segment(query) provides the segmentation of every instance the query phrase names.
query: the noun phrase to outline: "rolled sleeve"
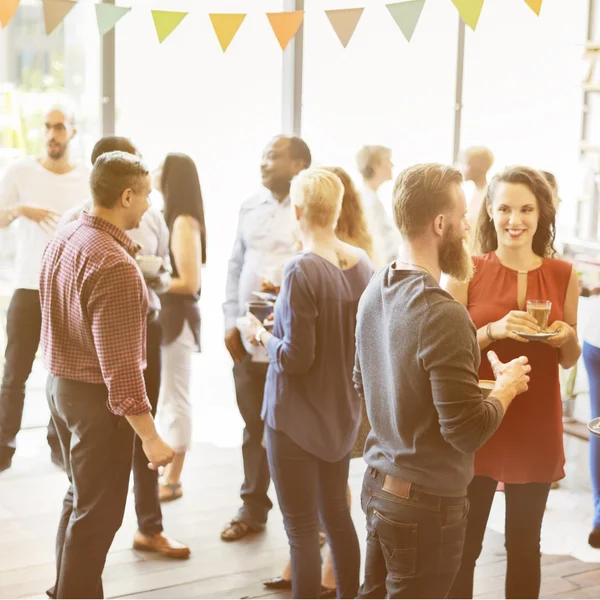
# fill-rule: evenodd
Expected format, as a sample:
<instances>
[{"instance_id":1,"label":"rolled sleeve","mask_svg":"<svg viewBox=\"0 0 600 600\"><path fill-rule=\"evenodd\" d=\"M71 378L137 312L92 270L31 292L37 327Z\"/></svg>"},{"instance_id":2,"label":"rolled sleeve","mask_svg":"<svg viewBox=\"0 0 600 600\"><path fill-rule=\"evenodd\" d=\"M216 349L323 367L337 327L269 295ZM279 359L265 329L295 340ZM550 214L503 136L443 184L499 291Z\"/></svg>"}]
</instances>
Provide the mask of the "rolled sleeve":
<instances>
[{"instance_id":1,"label":"rolled sleeve","mask_svg":"<svg viewBox=\"0 0 600 600\"><path fill-rule=\"evenodd\" d=\"M280 295L276 303L281 303L277 316L281 321L284 334L282 339L271 337L267 344L270 362L277 372L292 374L308 373L314 361L316 352L316 321L318 314L314 294L305 276L297 264L292 264L286 269Z\"/></svg>"},{"instance_id":2,"label":"rolled sleeve","mask_svg":"<svg viewBox=\"0 0 600 600\"><path fill-rule=\"evenodd\" d=\"M478 384L478 376L477 371L480 360L475 328L464 307L455 302L448 302L429 312L429 316L422 329L419 347L420 358L425 369L429 374L434 404L438 414L441 433L444 439L458 451L466 454L474 452L480 448L496 430L502 420L503 412L501 404L495 399L484 400Z\"/></svg>"},{"instance_id":3,"label":"rolled sleeve","mask_svg":"<svg viewBox=\"0 0 600 600\"><path fill-rule=\"evenodd\" d=\"M148 300L145 285L134 264L122 262L106 269L99 277L90 296L87 309L91 324L92 334L103 378L108 390L108 407L114 414L122 416L134 415L150 412L151 407L146 394L143 372L146 365L145 349L146 341L146 319Z\"/></svg>"}]
</instances>

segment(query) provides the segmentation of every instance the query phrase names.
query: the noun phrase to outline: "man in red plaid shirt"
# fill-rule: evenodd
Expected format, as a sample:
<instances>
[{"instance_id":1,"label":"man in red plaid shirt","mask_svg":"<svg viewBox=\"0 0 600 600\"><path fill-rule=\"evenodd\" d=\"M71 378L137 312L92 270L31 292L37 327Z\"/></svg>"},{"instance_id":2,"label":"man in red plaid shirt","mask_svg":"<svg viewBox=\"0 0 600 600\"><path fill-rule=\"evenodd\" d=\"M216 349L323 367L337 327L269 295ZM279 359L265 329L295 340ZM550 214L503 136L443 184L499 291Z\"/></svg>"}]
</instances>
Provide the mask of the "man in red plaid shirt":
<instances>
[{"instance_id":1,"label":"man in red plaid shirt","mask_svg":"<svg viewBox=\"0 0 600 600\"><path fill-rule=\"evenodd\" d=\"M151 188L148 170L139 158L122 152L111 152L98 157L91 175L92 209L74 222L59 230L45 249L40 279L40 298L42 313L42 343L45 363L50 373L47 388L49 406L60 440L70 487L65 497L57 537L57 575L55 585L47 594L54 598L103 598L101 577L107 553L123 519L132 460L133 430L141 437L150 468L155 469L172 461L173 451L157 434L146 395L143 372L146 365L145 346L148 299L146 286L134 258L138 249L125 232L138 226L149 205L148 198Z\"/></svg>"}]
</instances>

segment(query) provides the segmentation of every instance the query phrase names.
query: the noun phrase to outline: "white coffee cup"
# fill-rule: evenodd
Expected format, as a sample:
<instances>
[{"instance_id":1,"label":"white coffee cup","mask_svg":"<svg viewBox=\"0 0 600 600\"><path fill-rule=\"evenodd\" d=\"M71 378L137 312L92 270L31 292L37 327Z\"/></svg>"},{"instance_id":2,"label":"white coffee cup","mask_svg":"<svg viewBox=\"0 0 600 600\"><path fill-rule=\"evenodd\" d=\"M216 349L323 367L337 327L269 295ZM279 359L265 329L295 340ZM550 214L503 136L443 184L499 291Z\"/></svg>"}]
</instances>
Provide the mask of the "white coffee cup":
<instances>
[{"instance_id":1,"label":"white coffee cup","mask_svg":"<svg viewBox=\"0 0 600 600\"><path fill-rule=\"evenodd\" d=\"M159 256L147 255L139 255L136 257L136 261L145 278L153 278L157 277L163 263L163 259Z\"/></svg>"}]
</instances>

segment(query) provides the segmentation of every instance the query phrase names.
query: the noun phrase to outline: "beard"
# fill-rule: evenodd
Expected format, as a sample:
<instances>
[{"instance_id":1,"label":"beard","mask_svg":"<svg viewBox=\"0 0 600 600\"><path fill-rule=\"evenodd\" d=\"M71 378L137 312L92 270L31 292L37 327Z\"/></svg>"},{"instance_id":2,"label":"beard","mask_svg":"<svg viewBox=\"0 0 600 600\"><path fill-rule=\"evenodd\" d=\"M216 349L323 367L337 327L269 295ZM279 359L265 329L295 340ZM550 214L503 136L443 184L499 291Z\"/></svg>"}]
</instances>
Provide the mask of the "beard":
<instances>
[{"instance_id":1,"label":"beard","mask_svg":"<svg viewBox=\"0 0 600 600\"><path fill-rule=\"evenodd\" d=\"M464 236L456 234L456 230L453 226L445 234L440 247L438 255L440 269L449 276L461 283L467 283L472 279L474 272L474 266L468 244L467 240Z\"/></svg>"},{"instance_id":2,"label":"beard","mask_svg":"<svg viewBox=\"0 0 600 600\"><path fill-rule=\"evenodd\" d=\"M47 144L47 153L48 157L54 160L58 160L64 157L67 149L67 145L58 143L54 141L52 141Z\"/></svg>"}]
</instances>

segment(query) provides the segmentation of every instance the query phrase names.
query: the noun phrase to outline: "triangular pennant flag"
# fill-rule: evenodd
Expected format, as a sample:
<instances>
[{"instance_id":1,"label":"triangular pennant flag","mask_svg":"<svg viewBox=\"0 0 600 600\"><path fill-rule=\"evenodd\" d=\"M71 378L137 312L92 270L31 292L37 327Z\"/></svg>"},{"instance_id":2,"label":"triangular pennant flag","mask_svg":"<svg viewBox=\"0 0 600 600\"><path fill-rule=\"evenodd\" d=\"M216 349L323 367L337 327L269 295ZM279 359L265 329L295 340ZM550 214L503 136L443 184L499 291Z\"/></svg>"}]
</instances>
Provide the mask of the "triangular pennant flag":
<instances>
[{"instance_id":1,"label":"triangular pennant flag","mask_svg":"<svg viewBox=\"0 0 600 600\"><path fill-rule=\"evenodd\" d=\"M295 11L291 12L266 13L274 33L282 49L284 51L291 40L296 34L302 23L304 16L304 11Z\"/></svg>"},{"instance_id":2,"label":"triangular pennant flag","mask_svg":"<svg viewBox=\"0 0 600 600\"><path fill-rule=\"evenodd\" d=\"M42 0L43 4L46 34L50 35L62 22L71 9L75 6L76 2L72 0Z\"/></svg>"},{"instance_id":3,"label":"triangular pennant flag","mask_svg":"<svg viewBox=\"0 0 600 600\"><path fill-rule=\"evenodd\" d=\"M539 16L540 14L541 9L543 0L524 0L527 4L536 15Z\"/></svg>"},{"instance_id":4,"label":"triangular pennant flag","mask_svg":"<svg viewBox=\"0 0 600 600\"><path fill-rule=\"evenodd\" d=\"M151 11L155 26L159 41L161 43L172 33L187 15L187 12L166 11L158 10L153 10Z\"/></svg>"},{"instance_id":5,"label":"triangular pennant flag","mask_svg":"<svg viewBox=\"0 0 600 600\"><path fill-rule=\"evenodd\" d=\"M326 14L333 28L344 48L346 48L354 33L360 19L364 11L364 8L353 8L349 9L325 10Z\"/></svg>"},{"instance_id":6,"label":"triangular pennant flag","mask_svg":"<svg viewBox=\"0 0 600 600\"><path fill-rule=\"evenodd\" d=\"M405 37L409 43L413 35L422 11L425 4L425 0L410 0L408 1L388 4L387 8Z\"/></svg>"},{"instance_id":7,"label":"triangular pennant flag","mask_svg":"<svg viewBox=\"0 0 600 600\"><path fill-rule=\"evenodd\" d=\"M98 29L101 36L103 36L114 28L117 22L126 14L131 11L131 7L121 7L110 4L101 3L95 5Z\"/></svg>"},{"instance_id":8,"label":"triangular pennant flag","mask_svg":"<svg viewBox=\"0 0 600 600\"><path fill-rule=\"evenodd\" d=\"M457 9L462 19L471 29L475 30L478 22L483 5L484 0L451 0Z\"/></svg>"},{"instance_id":9,"label":"triangular pennant flag","mask_svg":"<svg viewBox=\"0 0 600 600\"><path fill-rule=\"evenodd\" d=\"M229 13L230 14L217 13L209 14L215 33L222 48L223 52L225 52L234 38L243 22L247 14L237 14Z\"/></svg>"},{"instance_id":10,"label":"triangular pennant flag","mask_svg":"<svg viewBox=\"0 0 600 600\"><path fill-rule=\"evenodd\" d=\"M20 0L0 0L0 24L3 28L6 27L14 15L19 5Z\"/></svg>"}]
</instances>

